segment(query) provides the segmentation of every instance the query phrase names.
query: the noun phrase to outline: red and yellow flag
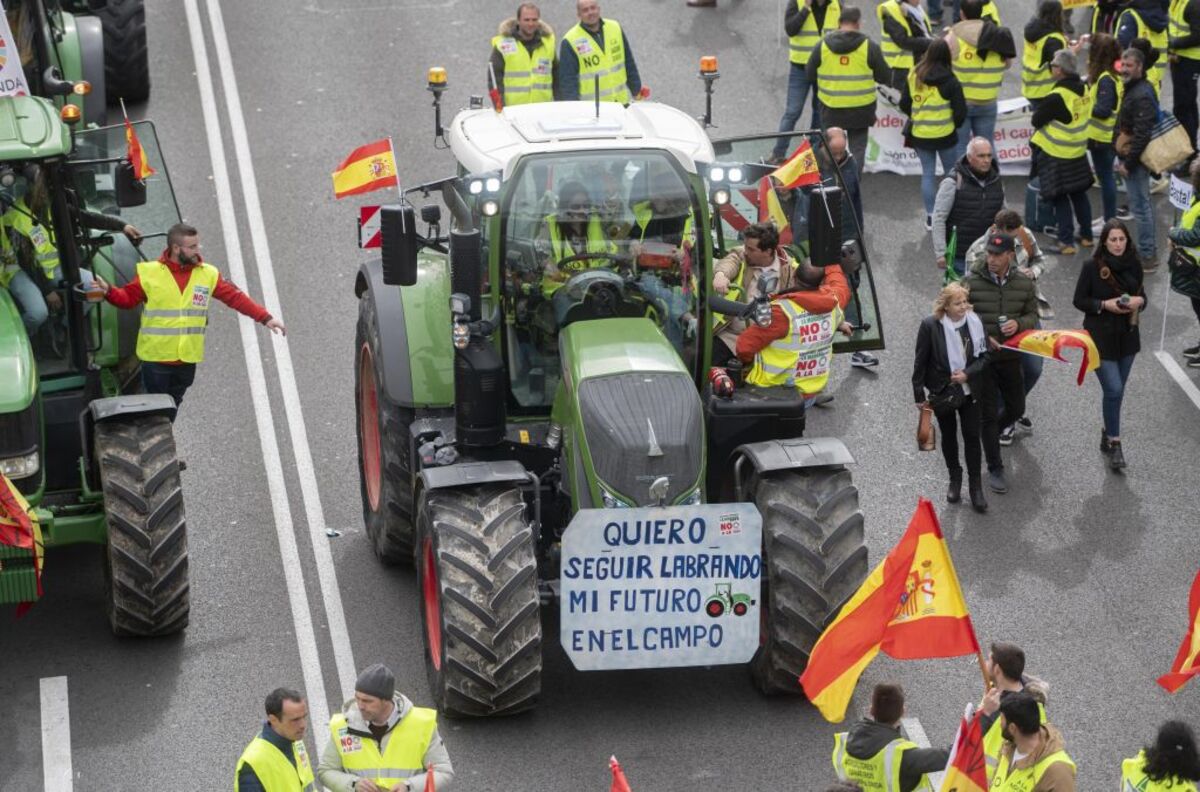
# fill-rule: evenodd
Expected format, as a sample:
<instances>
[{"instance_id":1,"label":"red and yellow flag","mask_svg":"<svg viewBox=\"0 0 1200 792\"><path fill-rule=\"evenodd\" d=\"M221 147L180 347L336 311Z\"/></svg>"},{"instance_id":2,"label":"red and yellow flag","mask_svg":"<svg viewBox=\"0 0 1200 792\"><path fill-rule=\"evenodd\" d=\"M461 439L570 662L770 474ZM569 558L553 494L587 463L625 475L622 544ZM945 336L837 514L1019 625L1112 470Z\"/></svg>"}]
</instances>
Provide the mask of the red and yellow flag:
<instances>
[{"instance_id":1,"label":"red and yellow flag","mask_svg":"<svg viewBox=\"0 0 1200 792\"><path fill-rule=\"evenodd\" d=\"M344 160L332 174L335 198L341 198L399 185L398 173L390 139L386 138L357 148Z\"/></svg>"},{"instance_id":2,"label":"red and yellow flag","mask_svg":"<svg viewBox=\"0 0 1200 792\"><path fill-rule=\"evenodd\" d=\"M32 559L36 591L36 595L39 599L43 593L41 579L44 548L39 524L35 513L29 509L28 503L7 477L0 474L0 544L29 551ZM17 605L16 616L21 616L32 606L32 602L24 602Z\"/></svg>"},{"instance_id":3,"label":"red and yellow flag","mask_svg":"<svg viewBox=\"0 0 1200 792\"><path fill-rule=\"evenodd\" d=\"M1004 346L1067 363L1066 359L1062 354L1062 350L1067 347L1081 348L1084 352L1077 378L1077 384L1082 385L1086 374L1099 368L1100 364L1100 355L1088 330L1033 330L1020 332L1007 339Z\"/></svg>"},{"instance_id":4,"label":"red and yellow flag","mask_svg":"<svg viewBox=\"0 0 1200 792\"><path fill-rule=\"evenodd\" d=\"M842 721L860 675L880 650L898 659L918 659L962 656L979 652L978 643L932 504L922 497L904 535L819 637L799 682L810 700L831 723Z\"/></svg>"},{"instance_id":5,"label":"red and yellow flag","mask_svg":"<svg viewBox=\"0 0 1200 792\"><path fill-rule=\"evenodd\" d=\"M1158 683L1170 693L1175 693L1191 678L1200 674L1200 571L1192 584L1189 597L1189 628L1178 651L1170 672L1159 677Z\"/></svg>"},{"instance_id":6,"label":"red and yellow flag","mask_svg":"<svg viewBox=\"0 0 1200 792\"><path fill-rule=\"evenodd\" d=\"M758 222L772 221L781 233L790 226L790 221L783 208L769 177L765 177L759 181L757 201L758 215ZM781 238L781 244L786 244Z\"/></svg>"},{"instance_id":7,"label":"red and yellow flag","mask_svg":"<svg viewBox=\"0 0 1200 792\"><path fill-rule=\"evenodd\" d=\"M804 186L819 184L822 180L816 157L811 145L807 139L803 139L798 147L783 164L770 174L784 189L793 189Z\"/></svg>"},{"instance_id":8,"label":"red and yellow flag","mask_svg":"<svg viewBox=\"0 0 1200 792\"><path fill-rule=\"evenodd\" d=\"M981 721L982 713L977 711L970 705L966 716L961 721L952 749L939 792L987 792L988 784L986 760Z\"/></svg>"},{"instance_id":9,"label":"red and yellow flag","mask_svg":"<svg viewBox=\"0 0 1200 792\"><path fill-rule=\"evenodd\" d=\"M140 181L157 172L150 165L146 154L129 119L126 117L124 121L125 127L125 135L127 143L127 156L133 168L134 178Z\"/></svg>"}]
</instances>

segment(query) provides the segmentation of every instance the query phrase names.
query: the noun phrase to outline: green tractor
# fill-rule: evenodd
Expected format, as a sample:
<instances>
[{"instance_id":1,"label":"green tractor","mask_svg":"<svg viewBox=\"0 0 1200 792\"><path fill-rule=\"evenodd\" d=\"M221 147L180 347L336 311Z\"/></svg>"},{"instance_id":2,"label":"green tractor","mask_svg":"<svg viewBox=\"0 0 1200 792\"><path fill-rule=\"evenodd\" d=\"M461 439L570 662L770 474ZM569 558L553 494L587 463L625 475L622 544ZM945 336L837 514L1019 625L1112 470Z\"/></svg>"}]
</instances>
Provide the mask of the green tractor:
<instances>
[{"instance_id":1,"label":"green tractor","mask_svg":"<svg viewBox=\"0 0 1200 792\"><path fill-rule=\"evenodd\" d=\"M72 132L51 100L29 96L0 98L0 202L8 212L28 211L33 190L44 190L52 231L60 262L45 302L62 306L34 327L27 324L30 314L10 276L0 290L0 468L36 511L46 549L85 542L100 547L106 583L106 609L113 632L122 636L152 636L176 632L186 626L189 612L188 561L183 497L172 427L175 405L169 396L140 394L140 367L134 351L139 320L135 311L118 311L87 291L93 273L119 286L130 280L142 255L124 236L91 232L80 223L84 211L115 215L142 230L145 240L160 238L180 216L151 122L134 125L155 175L136 183L128 166L123 125ZM11 557L0 568L0 604L36 600L28 573ZM6 247L3 263L9 276L19 264L15 247ZM26 275L38 265L25 262Z\"/></svg>"},{"instance_id":2,"label":"green tractor","mask_svg":"<svg viewBox=\"0 0 1200 792\"><path fill-rule=\"evenodd\" d=\"M731 613L736 616L744 616L755 603L752 597L744 593L734 593L730 582L716 583L715 593L707 599L704 606L706 614L713 618L721 617L727 613Z\"/></svg>"},{"instance_id":3,"label":"green tractor","mask_svg":"<svg viewBox=\"0 0 1200 792\"><path fill-rule=\"evenodd\" d=\"M516 713L534 707L541 686L544 607L557 612L560 643L578 670L745 664L764 693L800 693L797 679L822 628L868 575L862 511L849 468L853 456L838 439L804 437L804 403L794 388L738 388L731 399L715 397L709 383L714 315L713 262L759 212L759 189L775 134L713 142L695 119L665 104L555 103L461 111L444 132L458 175L409 189L402 204L381 207L382 257L362 263L354 286L360 307L354 351L361 494L367 536L384 563L415 563L429 682L438 708L455 717ZM842 230L839 176L835 170L794 196L793 248L823 264L842 263L855 287L847 314L856 330L839 351L883 348L873 288L856 226ZM743 619L712 619L704 597L722 580L744 594L721 600L746 611ZM586 227L587 247L574 255L562 248L563 227L572 220ZM675 237L649 214L674 212Z\"/></svg>"}]
</instances>

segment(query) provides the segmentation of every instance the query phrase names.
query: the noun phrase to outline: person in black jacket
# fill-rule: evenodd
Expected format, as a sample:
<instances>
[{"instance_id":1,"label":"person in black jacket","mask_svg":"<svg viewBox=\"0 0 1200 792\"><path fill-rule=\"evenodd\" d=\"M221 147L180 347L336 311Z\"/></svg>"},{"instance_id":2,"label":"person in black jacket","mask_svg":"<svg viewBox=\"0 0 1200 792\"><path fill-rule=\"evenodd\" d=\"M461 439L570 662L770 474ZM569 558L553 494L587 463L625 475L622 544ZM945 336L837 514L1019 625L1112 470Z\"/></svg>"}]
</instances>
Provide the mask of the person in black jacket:
<instances>
[{"instance_id":1,"label":"person in black jacket","mask_svg":"<svg viewBox=\"0 0 1200 792\"><path fill-rule=\"evenodd\" d=\"M943 288L933 305L933 313L921 321L917 337L912 381L915 402L923 408L934 395L950 391L963 394L958 407L947 407L934 411L942 434L942 449L950 480L947 492L947 502L958 503L961 499L962 469L958 455L957 433L961 428L972 506L981 513L987 509L981 478L981 420L980 407L975 395L982 392L984 381L982 374L987 364L986 334L981 321L971 309L966 288L958 283L952 283Z\"/></svg>"},{"instance_id":2,"label":"person in black jacket","mask_svg":"<svg viewBox=\"0 0 1200 792\"><path fill-rule=\"evenodd\" d=\"M838 735L834 758L834 766L840 780L851 780L854 765L870 764L875 771L880 765L889 766L896 752L900 752L899 771L899 792L912 792L920 786L928 773L944 770L949 757L948 750L933 748L894 748L891 744L900 738L899 726L905 710L904 690L897 684L882 683L876 685L872 693L869 718L862 719L853 724L846 733ZM844 745L844 753L838 750Z\"/></svg>"},{"instance_id":3,"label":"person in black jacket","mask_svg":"<svg viewBox=\"0 0 1200 792\"><path fill-rule=\"evenodd\" d=\"M1131 47L1122 54L1123 76L1125 87L1117 121L1118 135L1128 138L1128 147L1122 150L1119 145L1117 170L1125 179L1129 205L1137 225L1136 248L1146 271L1153 271L1157 266L1154 211L1150 193L1150 175L1139 159L1150 141L1151 133L1157 120L1158 104L1153 86L1144 78L1147 65L1146 55L1139 49Z\"/></svg>"},{"instance_id":4,"label":"person in black jacket","mask_svg":"<svg viewBox=\"0 0 1200 792\"><path fill-rule=\"evenodd\" d=\"M936 173L937 159L941 161L944 175L950 175L954 168L958 137L957 131L966 119L967 107L961 83L951 69L951 50L947 40L939 38L930 43L921 59L903 85L900 108L909 118L903 130L905 145L917 152L922 167L921 192L926 217L925 230L932 230L932 215L937 188ZM923 101L914 108L914 90ZM949 132L938 134L949 121ZM929 88L936 88L936 93L930 94Z\"/></svg>"},{"instance_id":5,"label":"person in black jacket","mask_svg":"<svg viewBox=\"0 0 1200 792\"><path fill-rule=\"evenodd\" d=\"M1172 3L1169 45L1169 67L1174 97L1173 113L1189 134L1189 139L1195 144L1200 121L1197 105L1197 81L1200 76L1200 0L1185 0L1181 4Z\"/></svg>"},{"instance_id":6,"label":"person in black jacket","mask_svg":"<svg viewBox=\"0 0 1200 792\"><path fill-rule=\"evenodd\" d=\"M1139 315L1146 305L1142 266L1130 243L1129 231L1122 221L1114 219L1106 222L1101 231L1099 244L1091 262L1081 269L1074 294L1074 306L1084 313L1083 327L1091 334L1102 360L1096 374L1103 392L1103 427L1100 449L1106 455L1113 471L1126 467L1120 435L1120 413L1124 390L1136 355L1140 350Z\"/></svg>"},{"instance_id":7,"label":"person in black jacket","mask_svg":"<svg viewBox=\"0 0 1200 792\"><path fill-rule=\"evenodd\" d=\"M1089 43L1088 70L1088 84L1094 99L1091 114L1088 147L1096 177L1099 182L1102 202L1102 219L1106 221L1117 215L1117 197L1114 164L1116 156L1112 131L1120 107L1119 84L1121 77L1114 66L1120 59L1120 49L1114 37L1105 33L1096 33Z\"/></svg>"}]
</instances>

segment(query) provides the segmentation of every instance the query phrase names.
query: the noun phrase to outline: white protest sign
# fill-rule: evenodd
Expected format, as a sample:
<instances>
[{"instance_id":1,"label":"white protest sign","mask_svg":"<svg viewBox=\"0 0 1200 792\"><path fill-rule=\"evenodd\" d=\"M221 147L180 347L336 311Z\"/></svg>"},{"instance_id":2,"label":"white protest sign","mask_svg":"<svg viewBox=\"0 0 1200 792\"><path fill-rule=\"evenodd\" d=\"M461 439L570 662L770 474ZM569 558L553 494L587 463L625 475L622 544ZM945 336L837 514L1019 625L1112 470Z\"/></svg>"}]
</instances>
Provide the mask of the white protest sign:
<instances>
[{"instance_id":1,"label":"white protest sign","mask_svg":"<svg viewBox=\"0 0 1200 792\"><path fill-rule=\"evenodd\" d=\"M22 67L18 46L11 30L7 16L2 3L0 3L0 96L24 96L29 94L29 90Z\"/></svg>"},{"instance_id":2,"label":"white protest sign","mask_svg":"<svg viewBox=\"0 0 1200 792\"><path fill-rule=\"evenodd\" d=\"M759 646L762 573L761 516L753 504L741 503L656 508L584 509L575 516L562 537L560 642L578 670L628 669L747 663Z\"/></svg>"},{"instance_id":3,"label":"white protest sign","mask_svg":"<svg viewBox=\"0 0 1200 792\"><path fill-rule=\"evenodd\" d=\"M1170 203L1176 208L1182 211L1186 211L1191 206L1193 190L1191 183L1178 177L1173 172L1170 177L1169 196Z\"/></svg>"}]
</instances>

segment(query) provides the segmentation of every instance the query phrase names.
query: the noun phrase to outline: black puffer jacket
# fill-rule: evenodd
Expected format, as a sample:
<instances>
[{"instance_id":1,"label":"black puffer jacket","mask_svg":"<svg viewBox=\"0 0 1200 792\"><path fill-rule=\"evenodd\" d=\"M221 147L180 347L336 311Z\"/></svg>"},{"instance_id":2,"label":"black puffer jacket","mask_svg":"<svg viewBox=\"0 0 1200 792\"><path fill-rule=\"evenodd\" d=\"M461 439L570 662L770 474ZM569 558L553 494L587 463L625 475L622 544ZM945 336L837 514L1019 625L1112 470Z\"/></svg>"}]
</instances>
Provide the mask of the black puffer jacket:
<instances>
[{"instance_id":1,"label":"black puffer jacket","mask_svg":"<svg viewBox=\"0 0 1200 792\"><path fill-rule=\"evenodd\" d=\"M1027 23L1024 30L1024 46L1028 47L1034 44L1040 39L1054 32L1062 33L1061 29L1057 30L1034 17ZM1049 63L1057 51L1063 48L1062 42L1056 39L1050 39L1044 42L1039 65L1044 65Z\"/></svg>"},{"instance_id":2,"label":"black puffer jacket","mask_svg":"<svg viewBox=\"0 0 1200 792\"><path fill-rule=\"evenodd\" d=\"M981 177L972 170L965 156L958 161L953 172L946 178L955 178L957 186L954 203L946 223L946 242L957 227L959 250L964 253L969 245L985 233L994 222L996 213L1004 207L1005 198L998 165L994 159L987 174Z\"/></svg>"},{"instance_id":3,"label":"black puffer jacket","mask_svg":"<svg viewBox=\"0 0 1200 792\"><path fill-rule=\"evenodd\" d=\"M1118 118L1117 126L1119 131L1132 135L1129 152L1120 158L1127 169L1132 169L1140 163L1140 158L1150 140L1152 130L1157 120L1158 104L1153 87L1144 77L1126 82Z\"/></svg>"},{"instance_id":4,"label":"black puffer jacket","mask_svg":"<svg viewBox=\"0 0 1200 792\"><path fill-rule=\"evenodd\" d=\"M949 135L938 138L920 138L913 136L911 115L913 102L908 79L904 82L899 110L909 117L903 130L905 145L910 148L936 151L955 147L957 143L957 131L966 119L968 110L960 81L951 70L939 65L932 69L927 77L927 84L937 88L942 98L950 103L953 119L954 131Z\"/></svg>"}]
</instances>

